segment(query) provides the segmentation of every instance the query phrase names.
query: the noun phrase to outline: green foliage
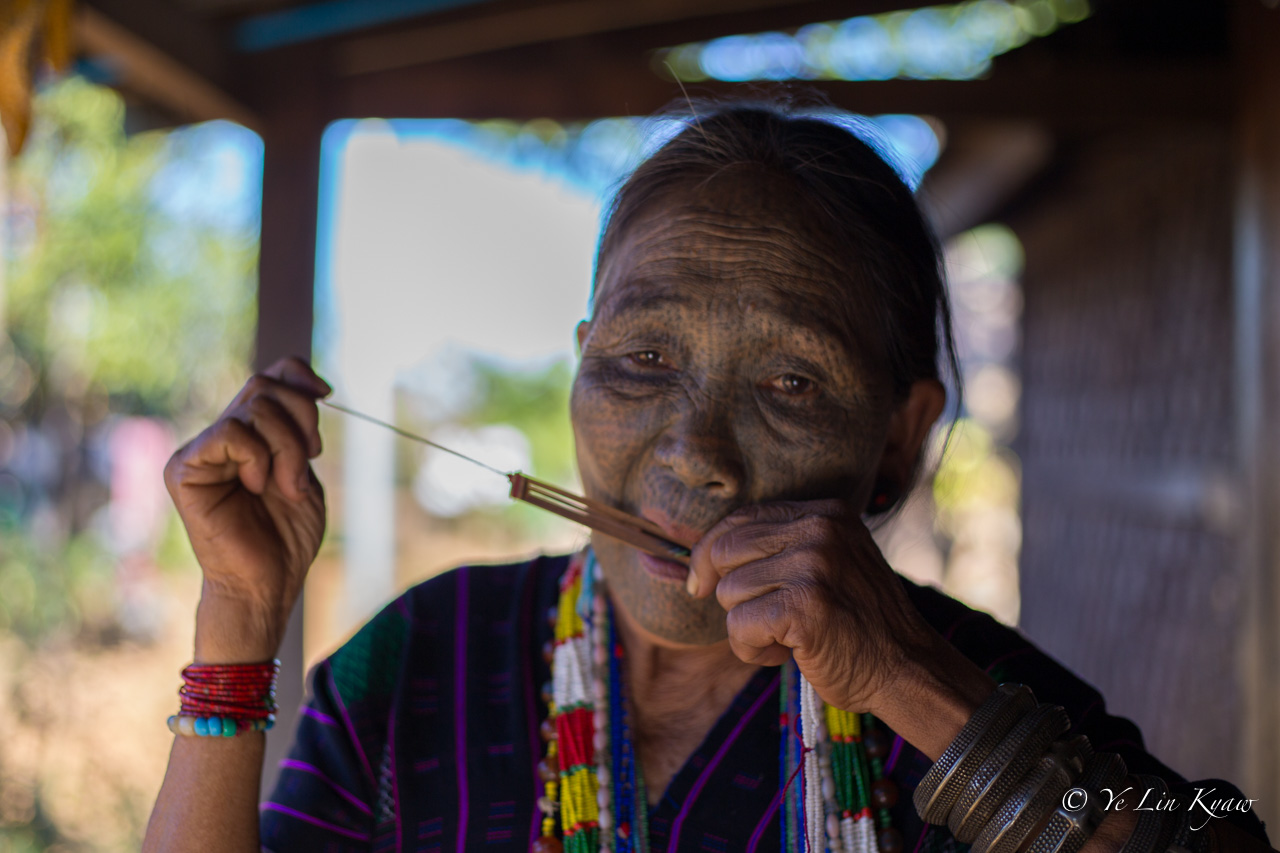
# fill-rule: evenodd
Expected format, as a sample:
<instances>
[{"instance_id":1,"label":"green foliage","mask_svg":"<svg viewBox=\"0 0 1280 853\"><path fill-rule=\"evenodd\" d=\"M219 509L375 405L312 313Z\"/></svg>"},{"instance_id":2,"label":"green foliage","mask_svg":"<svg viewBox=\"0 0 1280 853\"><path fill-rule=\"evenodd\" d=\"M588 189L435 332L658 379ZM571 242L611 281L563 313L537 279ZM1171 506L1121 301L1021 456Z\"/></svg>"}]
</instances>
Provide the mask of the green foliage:
<instances>
[{"instance_id":1,"label":"green foliage","mask_svg":"<svg viewBox=\"0 0 1280 853\"><path fill-rule=\"evenodd\" d=\"M465 421L471 425L509 424L521 430L530 443L534 475L558 483L571 481L575 476L575 451L569 413L569 402L574 369L569 360L560 360L542 369L514 370L479 359L472 363L475 402Z\"/></svg>"},{"instance_id":2,"label":"green foliage","mask_svg":"<svg viewBox=\"0 0 1280 853\"><path fill-rule=\"evenodd\" d=\"M19 222L5 286L5 316L17 355L37 379L25 401L5 400L36 417L51 397L78 396L94 391L109 394L117 411L173 417L210 402L196 395L225 387L227 375L242 373L254 326L253 278L256 261L256 234L211 227L196 227L167 210L155 189L158 176L183 153L163 132L124 136L122 103L116 93L73 78L49 89L37 99L35 133L25 156L13 168L11 193Z\"/></svg>"}]
</instances>

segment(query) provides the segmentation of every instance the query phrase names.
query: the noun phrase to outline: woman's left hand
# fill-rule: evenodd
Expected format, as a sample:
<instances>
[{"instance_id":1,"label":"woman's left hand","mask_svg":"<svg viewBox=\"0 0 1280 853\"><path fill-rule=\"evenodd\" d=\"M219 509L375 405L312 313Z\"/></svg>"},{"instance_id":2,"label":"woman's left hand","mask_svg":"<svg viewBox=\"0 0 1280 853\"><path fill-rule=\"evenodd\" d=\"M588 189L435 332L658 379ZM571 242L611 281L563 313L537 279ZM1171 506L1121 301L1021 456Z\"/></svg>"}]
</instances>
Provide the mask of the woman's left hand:
<instances>
[{"instance_id":1,"label":"woman's left hand","mask_svg":"<svg viewBox=\"0 0 1280 853\"><path fill-rule=\"evenodd\" d=\"M899 674L929 660L941 639L917 612L856 511L845 501L825 500L751 505L722 518L693 548L690 566L690 592L701 598L714 593L725 612L732 651L745 662L760 665L781 665L791 656L824 701L845 710L874 713L887 702Z\"/></svg>"}]
</instances>

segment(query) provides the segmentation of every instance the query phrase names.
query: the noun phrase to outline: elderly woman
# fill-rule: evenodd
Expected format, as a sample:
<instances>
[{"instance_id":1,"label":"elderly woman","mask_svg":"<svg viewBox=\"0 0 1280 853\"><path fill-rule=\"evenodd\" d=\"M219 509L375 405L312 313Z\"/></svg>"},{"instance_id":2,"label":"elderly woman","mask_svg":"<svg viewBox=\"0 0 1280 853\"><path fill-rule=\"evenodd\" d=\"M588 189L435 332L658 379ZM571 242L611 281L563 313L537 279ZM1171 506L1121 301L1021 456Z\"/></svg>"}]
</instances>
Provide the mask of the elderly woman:
<instances>
[{"instance_id":1,"label":"elderly woman","mask_svg":"<svg viewBox=\"0 0 1280 853\"><path fill-rule=\"evenodd\" d=\"M205 575L193 653L168 771L148 830L146 850L375 850L862 850L1131 851L1267 850L1265 830L1226 782L1190 784L1145 752L1134 724L1108 714L1097 692L993 619L897 576L874 544L863 519L892 509L908 490L945 397L937 363L954 358L938 249L908 189L874 151L838 125L772 108L733 106L699 117L639 168L619 191L600 244L592 314L576 330L582 358L572 391L572 420L585 494L656 524L676 540L695 542L689 568L599 535L582 554L455 570L409 590L315 670L292 752L260 817L258 804L271 660L325 528L325 498L307 463L321 452L315 401L330 390L303 362L284 361L251 380L218 421L174 455L165 475Z\"/></svg>"}]
</instances>

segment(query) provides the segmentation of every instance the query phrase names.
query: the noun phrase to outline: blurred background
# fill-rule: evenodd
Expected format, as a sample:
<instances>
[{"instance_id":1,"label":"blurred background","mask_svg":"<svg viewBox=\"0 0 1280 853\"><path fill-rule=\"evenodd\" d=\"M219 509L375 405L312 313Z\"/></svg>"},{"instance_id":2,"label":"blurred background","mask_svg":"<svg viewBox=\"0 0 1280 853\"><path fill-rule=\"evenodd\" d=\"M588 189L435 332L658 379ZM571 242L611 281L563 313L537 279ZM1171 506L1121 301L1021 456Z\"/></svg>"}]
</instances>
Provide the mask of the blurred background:
<instances>
[{"instance_id":1,"label":"blurred background","mask_svg":"<svg viewBox=\"0 0 1280 853\"><path fill-rule=\"evenodd\" d=\"M930 446L930 477L876 534L894 567L1018 628L1105 693L1112 711L1138 721L1152 751L1189 778L1219 776L1240 784L1264 818L1280 816L1280 551L1276 539L1280 456L1274 439L1280 392L1280 14L1264 1L977 0L923 8L890 0L632 0L0 0L0 112L11 156L0 159L0 851L136 850L166 762L179 670L188 661L199 574L160 478L167 456L211 421L252 371L286 354L310 355L341 402L494 464L577 488L567 397L575 362L573 327L585 315L601 213L626 172L679 127L674 120L644 117L682 95L743 93L753 86L798 83L845 111L834 117L877 146L918 194L944 242L965 392ZM451 566L578 548L583 530L507 499L503 479L326 409L319 472L329 499L329 532L283 651L282 706L298 703L303 674L400 590Z\"/></svg>"}]
</instances>

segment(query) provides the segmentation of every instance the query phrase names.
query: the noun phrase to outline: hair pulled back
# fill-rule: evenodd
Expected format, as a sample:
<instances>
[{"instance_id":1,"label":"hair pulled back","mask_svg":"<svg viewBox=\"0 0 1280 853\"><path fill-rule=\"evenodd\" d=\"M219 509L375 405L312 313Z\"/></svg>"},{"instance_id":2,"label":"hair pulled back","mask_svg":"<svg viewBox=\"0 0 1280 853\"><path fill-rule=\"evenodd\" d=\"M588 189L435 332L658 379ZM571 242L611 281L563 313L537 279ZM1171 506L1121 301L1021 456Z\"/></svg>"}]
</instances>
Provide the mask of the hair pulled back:
<instances>
[{"instance_id":1,"label":"hair pulled back","mask_svg":"<svg viewBox=\"0 0 1280 853\"><path fill-rule=\"evenodd\" d=\"M849 311L858 315L858 327L867 331L896 396L902 397L917 379L938 379L940 351L955 381L959 381L940 247L908 187L882 156L850 130L821 116L775 103L740 102L700 107L685 128L634 170L617 192L610 207L598 251L597 271L637 217L662 196L744 167L789 181L844 252L838 266L848 271Z\"/></svg>"}]
</instances>

